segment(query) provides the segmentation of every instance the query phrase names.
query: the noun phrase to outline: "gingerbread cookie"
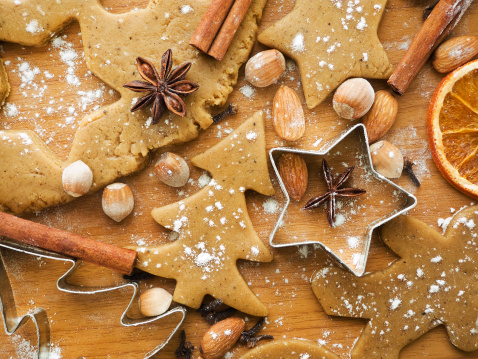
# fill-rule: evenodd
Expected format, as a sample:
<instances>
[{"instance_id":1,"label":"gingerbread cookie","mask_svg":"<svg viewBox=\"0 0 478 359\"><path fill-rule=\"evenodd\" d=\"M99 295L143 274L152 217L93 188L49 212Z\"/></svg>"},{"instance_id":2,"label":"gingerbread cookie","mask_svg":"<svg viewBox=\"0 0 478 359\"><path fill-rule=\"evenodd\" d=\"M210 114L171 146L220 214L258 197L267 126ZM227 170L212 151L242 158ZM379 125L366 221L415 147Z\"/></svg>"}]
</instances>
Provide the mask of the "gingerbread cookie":
<instances>
[{"instance_id":1,"label":"gingerbread cookie","mask_svg":"<svg viewBox=\"0 0 478 359\"><path fill-rule=\"evenodd\" d=\"M361 0L353 2L322 0L297 0L293 9L290 13L261 33L258 38L261 43L281 51L296 61L300 71L302 84L307 105L311 109L319 104L340 84L346 79L352 77L363 77L379 79L388 78L392 71L392 67L377 35L377 29L386 4L386 0Z\"/></svg>"},{"instance_id":2,"label":"gingerbread cookie","mask_svg":"<svg viewBox=\"0 0 478 359\"><path fill-rule=\"evenodd\" d=\"M478 206L473 206L458 212L450 223L444 237L421 221L405 216L399 217L384 225L382 229L382 239L400 258L387 268L360 278L334 267L328 267L317 272L312 282L313 291L328 314L333 315L370 319L351 352L351 358L398 358L401 349L438 325L445 325L451 342L461 350L470 351L478 349L478 306L476 300L476 278L478 274L476 263L478 259Z\"/></svg>"},{"instance_id":3,"label":"gingerbread cookie","mask_svg":"<svg viewBox=\"0 0 478 359\"><path fill-rule=\"evenodd\" d=\"M9 93L10 89L6 72L4 67L3 60L0 59L0 107L3 105L5 100Z\"/></svg>"},{"instance_id":4,"label":"gingerbread cookie","mask_svg":"<svg viewBox=\"0 0 478 359\"><path fill-rule=\"evenodd\" d=\"M209 2L200 0L190 0L186 8L181 0L152 0L147 8L120 14L109 13L101 5L99 0L47 0L40 2L31 0L13 1L0 0L0 40L30 45L39 45L48 41L70 21L77 20L80 24L87 66L92 72L120 94L122 99L83 118L74 139L69 157L64 163L46 147L37 134L28 131L22 132L3 131L0 146L1 165L0 170L0 209L18 212L37 210L74 199L62 189L61 176L62 168L80 159L92 169L94 176L93 192L119 177L132 173L146 164L148 152L168 144L185 142L196 138L200 129L207 129L212 123L211 108L223 105L237 80L239 68L247 59L254 42L257 26L266 0L253 0L251 5L224 59L220 63L187 44L207 8ZM166 112L159 123L152 126L150 107L131 113L130 108L140 95L122 87L125 83L140 79L136 67L136 58L140 55L159 67L162 55L168 48L172 49L174 66L189 61L193 64L186 78L201 85L199 90L184 99L187 111L185 118Z\"/></svg>"},{"instance_id":5,"label":"gingerbread cookie","mask_svg":"<svg viewBox=\"0 0 478 359\"><path fill-rule=\"evenodd\" d=\"M268 311L247 285L236 267L236 260L241 259L263 262L272 261L272 255L256 233L248 214L244 192L251 189L265 195L272 195L274 191L269 176L265 146L263 114L258 112L222 141L202 154L191 159L193 164L210 172L213 178L210 183L195 194L181 201L153 210L152 215L157 222L167 228L179 233L178 239L172 243L154 247L134 247L138 252L137 267L145 271L159 276L177 279L173 300L197 309L206 294L222 299L224 303L250 315L266 316Z\"/></svg>"},{"instance_id":6,"label":"gingerbread cookie","mask_svg":"<svg viewBox=\"0 0 478 359\"><path fill-rule=\"evenodd\" d=\"M271 342L252 349L242 356L241 359L317 359L339 359L339 356L322 346L318 345L311 341L295 339L291 339L289 340L280 340Z\"/></svg>"}]
</instances>

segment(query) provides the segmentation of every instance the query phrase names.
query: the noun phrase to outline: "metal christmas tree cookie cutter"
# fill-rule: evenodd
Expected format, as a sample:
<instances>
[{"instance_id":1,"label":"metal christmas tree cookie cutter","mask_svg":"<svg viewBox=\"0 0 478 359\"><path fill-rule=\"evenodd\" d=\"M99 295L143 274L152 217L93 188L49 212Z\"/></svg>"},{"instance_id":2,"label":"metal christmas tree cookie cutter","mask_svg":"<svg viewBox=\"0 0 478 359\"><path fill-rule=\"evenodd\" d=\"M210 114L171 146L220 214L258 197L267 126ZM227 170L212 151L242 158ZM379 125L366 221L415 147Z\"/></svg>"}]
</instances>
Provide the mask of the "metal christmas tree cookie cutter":
<instances>
[{"instance_id":1,"label":"metal christmas tree cookie cutter","mask_svg":"<svg viewBox=\"0 0 478 359\"><path fill-rule=\"evenodd\" d=\"M50 330L49 321L46 311L42 308L38 308L18 318L15 304L13 292L2 256L2 251L7 250L11 250L39 257L66 262L71 264L71 268L57 280L57 288L61 291L76 294L94 294L111 291L127 287L133 287L133 295L128 305L121 316L121 324L126 327L138 326L151 323L176 313L180 313L181 317L179 322L165 340L146 354L145 359L149 359L166 346L182 324L186 315L186 308L179 306L175 307L163 314L157 316L145 318L130 318L127 314L133 303L139 299L138 284L134 282L128 282L108 287L92 287L78 286L68 283L68 277L80 266L81 262L74 259L8 239L2 237L0 241L0 312L2 317L5 330L8 335L12 335L24 324L31 320L34 324L36 328L37 342L38 352L37 359L48 359L52 358L51 353Z\"/></svg>"},{"instance_id":2,"label":"metal christmas tree cookie cutter","mask_svg":"<svg viewBox=\"0 0 478 359\"><path fill-rule=\"evenodd\" d=\"M417 203L416 197L380 174L373 169L366 130L364 124L357 124L346 130L334 138L318 150L307 150L292 148L281 147L271 149L269 153L272 166L285 200L283 204L281 202L281 210L274 226L269 236L269 242L272 247L277 248L310 244L318 245L322 248L341 266L349 270L357 276L362 276L364 273L372 236L373 230L388 221L406 212L414 207ZM360 254L356 256L357 260L356 265L351 265L351 260L343 254L342 249L333 249L325 242L321 240L298 238L285 243L277 240L277 233L283 226L286 227L285 219L291 201L283 181L280 175L277 163L277 159L281 154L292 153L307 157L320 157L331 156L334 150L339 153L337 149L344 141L354 141L356 137L358 140L358 151L361 155L364 171L370 177L372 181L385 188L403 201L401 206L392 211L372 220L367 226L363 234L357 238L362 238L362 244L360 247ZM339 240L342 233L335 231L333 237ZM323 220L328 225L323 212L324 218L315 218L316 221ZM380 204L375 206L378 208L384 205ZM315 161L318 167L319 161ZM314 215L320 216L319 212ZM320 212L320 209L314 210ZM331 232L336 229L330 229Z\"/></svg>"}]
</instances>

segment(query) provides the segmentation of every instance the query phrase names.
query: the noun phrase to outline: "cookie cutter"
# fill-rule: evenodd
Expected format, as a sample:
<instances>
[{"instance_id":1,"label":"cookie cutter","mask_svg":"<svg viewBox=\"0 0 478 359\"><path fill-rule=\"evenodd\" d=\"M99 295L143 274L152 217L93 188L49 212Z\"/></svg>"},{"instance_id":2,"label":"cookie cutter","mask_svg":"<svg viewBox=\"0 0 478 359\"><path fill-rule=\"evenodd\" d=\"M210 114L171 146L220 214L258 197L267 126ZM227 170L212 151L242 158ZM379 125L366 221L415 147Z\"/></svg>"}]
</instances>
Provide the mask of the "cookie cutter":
<instances>
[{"instance_id":1,"label":"cookie cutter","mask_svg":"<svg viewBox=\"0 0 478 359\"><path fill-rule=\"evenodd\" d=\"M129 282L107 287L90 287L73 285L68 283L68 277L81 265L81 261L52 252L37 248L15 241L0 236L0 312L2 317L5 330L8 335L12 335L24 324L31 320L34 324L36 328L38 352L37 359L51 359L51 349L49 319L45 310L40 307L19 318L17 315L12 288L6 270L1 251L5 249L11 250L39 257L67 262L71 264L71 268L66 271L57 281L57 288L61 291L74 294L94 294L111 291L128 287L133 287L133 295L128 305L121 316L121 324L126 327L138 326L156 321L173 314L177 313L181 313L181 319L169 336L160 344L147 353L144 359L149 359L166 346L182 324L185 318L187 311L185 307L178 306L158 316L145 318L130 318L127 314L133 304L139 297L138 284L134 282Z\"/></svg>"},{"instance_id":2,"label":"cookie cutter","mask_svg":"<svg viewBox=\"0 0 478 359\"><path fill-rule=\"evenodd\" d=\"M269 236L269 243L274 248L308 245L312 244L318 245L327 252L338 265L350 271L360 278L365 272L365 267L370 247L372 233L374 229L394 218L408 211L416 206L417 200L415 196L377 172L373 168L366 129L364 125L359 123L344 131L325 144L318 150L308 150L284 147L279 147L271 149L269 153L270 160L282 192L285 197L285 203L282 208L276 223ZM325 156L344 139L357 131L361 142L362 153L371 174L375 177L389 184L406 197L406 201L400 210L396 210L368 224L364 238L360 260L355 270L344 261L344 260L325 244L319 241L303 241L293 241L286 243L278 243L274 242L274 237L276 233L282 225L285 214L290 203L290 198L279 172L274 156L279 152L286 153L294 153L302 155Z\"/></svg>"}]
</instances>

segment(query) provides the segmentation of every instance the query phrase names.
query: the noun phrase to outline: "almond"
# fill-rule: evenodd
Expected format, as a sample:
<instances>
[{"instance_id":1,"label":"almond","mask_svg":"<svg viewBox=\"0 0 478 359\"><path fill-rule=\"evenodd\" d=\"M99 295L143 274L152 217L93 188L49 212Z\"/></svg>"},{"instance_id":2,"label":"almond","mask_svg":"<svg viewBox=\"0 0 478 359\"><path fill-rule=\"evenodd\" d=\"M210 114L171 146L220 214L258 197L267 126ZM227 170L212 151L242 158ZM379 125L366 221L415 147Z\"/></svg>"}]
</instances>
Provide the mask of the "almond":
<instances>
[{"instance_id":1,"label":"almond","mask_svg":"<svg viewBox=\"0 0 478 359\"><path fill-rule=\"evenodd\" d=\"M357 119L365 115L370 109L374 101L374 91L370 83L366 80L362 78L352 78L342 83L337 89L333 97L333 107L337 114L342 118L353 120Z\"/></svg>"},{"instance_id":2,"label":"almond","mask_svg":"<svg viewBox=\"0 0 478 359\"><path fill-rule=\"evenodd\" d=\"M285 59L282 53L274 49L263 51L248 59L245 69L245 77L248 82L257 87L266 87L276 82L281 77L285 70L286 66Z\"/></svg>"},{"instance_id":3,"label":"almond","mask_svg":"<svg viewBox=\"0 0 478 359\"><path fill-rule=\"evenodd\" d=\"M274 129L279 136L285 140L290 141L294 141L300 139L303 135L305 131L305 119L303 109L300 101L294 90L286 86L281 86L275 94L273 102L273 115L272 122Z\"/></svg>"},{"instance_id":4,"label":"almond","mask_svg":"<svg viewBox=\"0 0 478 359\"><path fill-rule=\"evenodd\" d=\"M433 60L433 65L438 72L443 73L447 73L452 71L473 59L478 53L478 36L462 36L460 37L453 38L441 44L434 53Z\"/></svg>"},{"instance_id":5,"label":"almond","mask_svg":"<svg viewBox=\"0 0 478 359\"><path fill-rule=\"evenodd\" d=\"M201 342L200 351L204 359L219 359L230 349L231 349L240 337L245 327L245 321L240 318L228 318L213 325L209 329L204 335Z\"/></svg>"},{"instance_id":6,"label":"almond","mask_svg":"<svg viewBox=\"0 0 478 359\"><path fill-rule=\"evenodd\" d=\"M368 137L369 143L373 143L383 137L393 124L396 118L398 110L398 103L394 96L387 91L380 90L375 93L375 99L371 109L363 118L362 121L366 128Z\"/></svg>"},{"instance_id":7,"label":"almond","mask_svg":"<svg viewBox=\"0 0 478 359\"><path fill-rule=\"evenodd\" d=\"M304 160L300 155L292 153L288 153L281 156L278 163L279 172L283 182L289 196L296 201L300 200L306 191L308 182L308 172L306 164Z\"/></svg>"}]
</instances>

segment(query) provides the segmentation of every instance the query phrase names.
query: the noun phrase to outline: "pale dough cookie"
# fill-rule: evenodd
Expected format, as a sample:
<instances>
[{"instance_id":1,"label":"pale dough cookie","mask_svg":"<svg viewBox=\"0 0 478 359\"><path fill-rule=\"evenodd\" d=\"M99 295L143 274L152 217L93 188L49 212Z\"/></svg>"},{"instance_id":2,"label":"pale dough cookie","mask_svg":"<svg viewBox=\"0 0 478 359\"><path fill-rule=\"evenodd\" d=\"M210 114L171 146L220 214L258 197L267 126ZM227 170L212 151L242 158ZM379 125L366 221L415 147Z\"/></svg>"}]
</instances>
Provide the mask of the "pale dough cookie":
<instances>
[{"instance_id":1,"label":"pale dough cookie","mask_svg":"<svg viewBox=\"0 0 478 359\"><path fill-rule=\"evenodd\" d=\"M461 350L470 351L478 349L478 308L477 287L478 268L476 264L478 260L478 206L474 206L458 212L454 217L443 236L422 222L411 217L401 216L384 225L382 229L382 239L400 258L387 268L360 278L334 267L327 267L315 274L312 283L313 290L327 314L332 315L370 319L351 352L351 358L358 358L398 358L401 349L438 325L445 325L451 342Z\"/></svg>"},{"instance_id":2,"label":"pale dough cookie","mask_svg":"<svg viewBox=\"0 0 478 359\"><path fill-rule=\"evenodd\" d=\"M329 0L297 0L293 9L290 13L261 33L258 38L261 43L280 50L297 62L299 69L307 106L312 109L319 104L340 84L349 77L363 77L381 79L388 78L392 71L392 67L384 50L377 36L377 29L386 4L386 0L359 0L355 1Z\"/></svg>"},{"instance_id":3,"label":"pale dough cookie","mask_svg":"<svg viewBox=\"0 0 478 359\"><path fill-rule=\"evenodd\" d=\"M169 144L185 142L196 138L199 130L208 128L212 124L211 107L224 105L228 96L237 80L239 68L247 59L253 45L257 28L266 0L253 0L251 5L223 61L219 62L201 53L188 43L209 3L202 0L190 0L186 12L182 0L151 0L147 8L122 14L108 13L97 0L46 0L39 2L35 0L10 1L0 0L0 40L30 45L39 45L48 41L68 23L76 18L80 25L87 66L98 77L122 95L120 100L83 118L77 132L67 161L63 164L56 155L49 151L37 135L32 132L21 133L3 130L0 145L0 209L17 212L37 210L49 206L67 202L73 199L63 191L61 180L62 169L70 163L82 159L94 172L93 192L119 177L132 173L146 164L149 151ZM173 50L174 66L189 60L193 64L186 78L199 84L199 90L185 98L188 114L184 119L166 112L159 124L149 126L150 108L131 113L130 106L141 95L122 87L127 82L140 79L136 67L136 57L141 56L150 60L159 67L162 54L169 48ZM29 140L20 140L22 136Z\"/></svg>"},{"instance_id":4,"label":"pale dough cookie","mask_svg":"<svg viewBox=\"0 0 478 359\"><path fill-rule=\"evenodd\" d=\"M272 261L272 255L258 236L248 215L244 191L251 189L265 195L272 195L274 191L269 176L268 170L263 119L262 113L258 112L222 141L202 154L191 159L193 164L210 172L213 178L210 183L195 194L181 201L153 210L152 215L157 222L167 228L179 233L178 239L172 243L151 247L134 247L138 252L137 267L143 270L159 276L177 279L173 300L197 309L206 294L222 299L224 303L243 312L257 316L265 316L269 312L248 286L237 269L236 260L241 259L263 262Z\"/></svg>"},{"instance_id":5,"label":"pale dough cookie","mask_svg":"<svg viewBox=\"0 0 478 359\"><path fill-rule=\"evenodd\" d=\"M311 341L293 339L288 340L280 340L271 342L264 345L261 345L249 351L239 359L339 359L340 357L322 346L318 345Z\"/></svg>"},{"instance_id":6,"label":"pale dough cookie","mask_svg":"<svg viewBox=\"0 0 478 359\"><path fill-rule=\"evenodd\" d=\"M0 108L4 104L5 100L9 93L10 89L6 72L4 67L3 60L0 59Z\"/></svg>"}]
</instances>

